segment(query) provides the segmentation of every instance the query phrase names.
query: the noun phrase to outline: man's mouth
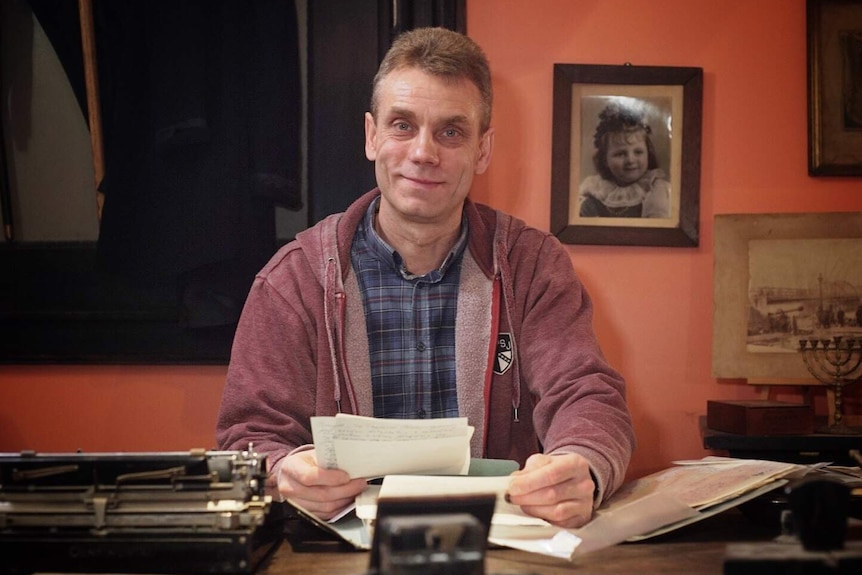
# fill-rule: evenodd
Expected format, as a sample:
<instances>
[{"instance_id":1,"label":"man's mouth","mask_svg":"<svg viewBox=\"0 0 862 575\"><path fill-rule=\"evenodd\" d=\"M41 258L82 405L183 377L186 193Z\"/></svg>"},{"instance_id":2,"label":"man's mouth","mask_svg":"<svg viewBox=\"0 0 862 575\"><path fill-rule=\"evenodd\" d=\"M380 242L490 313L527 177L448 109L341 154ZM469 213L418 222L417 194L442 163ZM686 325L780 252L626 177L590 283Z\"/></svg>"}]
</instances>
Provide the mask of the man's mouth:
<instances>
[{"instance_id":1,"label":"man's mouth","mask_svg":"<svg viewBox=\"0 0 862 575\"><path fill-rule=\"evenodd\" d=\"M443 182L435 180L428 179L420 177L413 177L404 175L406 176L402 176L404 179L414 184L421 186L431 186L438 185Z\"/></svg>"}]
</instances>

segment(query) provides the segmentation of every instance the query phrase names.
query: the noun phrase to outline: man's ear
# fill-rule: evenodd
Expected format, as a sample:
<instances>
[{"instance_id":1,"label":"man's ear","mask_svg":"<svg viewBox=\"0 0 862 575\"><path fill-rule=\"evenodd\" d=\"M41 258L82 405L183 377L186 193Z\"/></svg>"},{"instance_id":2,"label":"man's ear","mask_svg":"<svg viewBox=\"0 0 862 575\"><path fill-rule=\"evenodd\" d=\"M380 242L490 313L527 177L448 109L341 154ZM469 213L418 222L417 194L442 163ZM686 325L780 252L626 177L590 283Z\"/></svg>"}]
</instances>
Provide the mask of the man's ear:
<instances>
[{"instance_id":1,"label":"man's ear","mask_svg":"<svg viewBox=\"0 0 862 575\"><path fill-rule=\"evenodd\" d=\"M493 150L494 136L494 128L490 126L482 136L479 143L479 152L474 170L476 174L481 174L485 172L489 166Z\"/></svg>"},{"instance_id":2,"label":"man's ear","mask_svg":"<svg viewBox=\"0 0 862 575\"><path fill-rule=\"evenodd\" d=\"M375 161L377 152L376 148L377 144L376 139L377 134L376 125L374 118L370 112L366 112L364 117L365 133L365 153L368 160Z\"/></svg>"}]
</instances>

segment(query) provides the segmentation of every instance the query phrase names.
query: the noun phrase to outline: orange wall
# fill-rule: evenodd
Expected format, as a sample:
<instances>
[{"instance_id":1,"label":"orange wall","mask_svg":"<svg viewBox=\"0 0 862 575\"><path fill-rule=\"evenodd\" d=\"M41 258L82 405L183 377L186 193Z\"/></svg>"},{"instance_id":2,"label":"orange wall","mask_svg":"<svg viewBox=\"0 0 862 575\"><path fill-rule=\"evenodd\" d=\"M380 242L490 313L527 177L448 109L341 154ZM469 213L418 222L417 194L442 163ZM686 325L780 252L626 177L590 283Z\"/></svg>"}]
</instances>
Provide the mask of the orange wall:
<instances>
[{"instance_id":1,"label":"orange wall","mask_svg":"<svg viewBox=\"0 0 862 575\"><path fill-rule=\"evenodd\" d=\"M570 246L573 264L596 302L596 331L611 362L626 376L639 445L629 473L635 477L668 465L671 460L704 456L696 420L705 412L706 399L754 397L756 392L742 381L718 381L711 376L712 261L713 215L729 213L862 211L862 179L817 179L807 177L805 0L665 0L658 2L647 0L467 0L469 33L485 48L492 64L496 93L494 124L497 128L495 156L490 171L479 179L472 197L511 212L543 230L549 227L552 72L553 63L620 64L703 67L704 89L700 241L699 248L606 247ZM213 432L225 367L93 366L0 366L0 451L37 450L166 450L213 446Z\"/></svg>"}]
</instances>

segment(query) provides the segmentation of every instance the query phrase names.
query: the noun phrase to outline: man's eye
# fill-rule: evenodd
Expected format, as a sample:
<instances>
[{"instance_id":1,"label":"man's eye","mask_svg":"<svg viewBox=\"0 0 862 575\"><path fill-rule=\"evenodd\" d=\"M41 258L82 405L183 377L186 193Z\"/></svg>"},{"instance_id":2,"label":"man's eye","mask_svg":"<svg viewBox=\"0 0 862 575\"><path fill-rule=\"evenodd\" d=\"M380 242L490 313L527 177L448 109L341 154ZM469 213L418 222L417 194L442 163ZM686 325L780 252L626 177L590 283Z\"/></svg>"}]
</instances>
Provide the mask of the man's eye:
<instances>
[{"instance_id":1,"label":"man's eye","mask_svg":"<svg viewBox=\"0 0 862 575\"><path fill-rule=\"evenodd\" d=\"M410 129L410 127L408 123L404 122L397 122L395 125L395 129L401 131L405 131Z\"/></svg>"},{"instance_id":2,"label":"man's eye","mask_svg":"<svg viewBox=\"0 0 862 575\"><path fill-rule=\"evenodd\" d=\"M447 128L441 132L443 138L449 140L457 139L462 137L462 132L457 128Z\"/></svg>"}]
</instances>

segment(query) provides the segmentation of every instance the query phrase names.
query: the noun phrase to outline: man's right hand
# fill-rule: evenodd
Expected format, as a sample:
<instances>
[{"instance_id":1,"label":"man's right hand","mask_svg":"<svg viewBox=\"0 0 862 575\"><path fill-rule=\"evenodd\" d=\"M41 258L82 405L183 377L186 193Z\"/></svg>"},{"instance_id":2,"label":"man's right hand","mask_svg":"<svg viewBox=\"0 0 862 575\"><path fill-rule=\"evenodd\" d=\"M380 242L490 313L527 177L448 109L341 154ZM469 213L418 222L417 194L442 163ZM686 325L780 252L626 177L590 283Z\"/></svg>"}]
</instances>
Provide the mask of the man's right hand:
<instances>
[{"instance_id":1,"label":"man's right hand","mask_svg":"<svg viewBox=\"0 0 862 575\"><path fill-rule=\"evenodd\" d=\"M278 490L281 495L324 520L328 520L354 502L356 496L366 488L367 482L364 478L351 479L346 472L336 469L327 469L319 467L316 460L315 451L311 450L297 452L287 456L281 461L277 474L277 482Z\"/></svg>"}]
</instances>

